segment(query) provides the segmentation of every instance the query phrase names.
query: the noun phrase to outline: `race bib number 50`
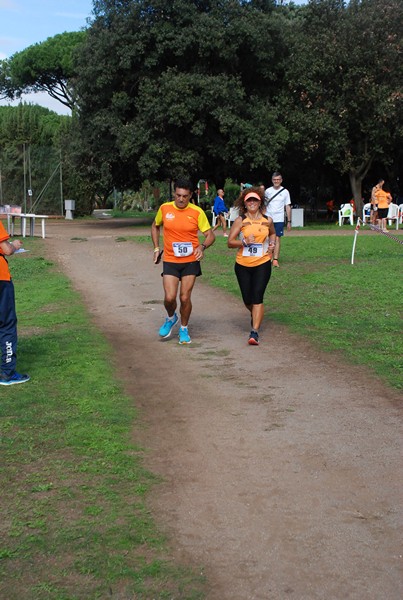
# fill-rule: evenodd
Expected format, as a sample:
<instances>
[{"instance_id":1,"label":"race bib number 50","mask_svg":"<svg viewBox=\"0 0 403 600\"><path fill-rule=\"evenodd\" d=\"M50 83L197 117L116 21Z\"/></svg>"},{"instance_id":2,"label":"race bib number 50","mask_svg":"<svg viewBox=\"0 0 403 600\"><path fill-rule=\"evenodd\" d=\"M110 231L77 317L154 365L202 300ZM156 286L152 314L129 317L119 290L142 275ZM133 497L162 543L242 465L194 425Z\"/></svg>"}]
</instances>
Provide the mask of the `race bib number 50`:
<instances>
[{"instance_id":1,"label":"race bib number 50","mask_svg":"<svg viewBox=\"0 0 403 600\"><path fill-rule=\"evenodd\" d=\"M185 257L189 256L194 253L193 252L193 246L191 242L174 242L173 245L173 250L175 257Z\"/></svg>"}]
</instances>

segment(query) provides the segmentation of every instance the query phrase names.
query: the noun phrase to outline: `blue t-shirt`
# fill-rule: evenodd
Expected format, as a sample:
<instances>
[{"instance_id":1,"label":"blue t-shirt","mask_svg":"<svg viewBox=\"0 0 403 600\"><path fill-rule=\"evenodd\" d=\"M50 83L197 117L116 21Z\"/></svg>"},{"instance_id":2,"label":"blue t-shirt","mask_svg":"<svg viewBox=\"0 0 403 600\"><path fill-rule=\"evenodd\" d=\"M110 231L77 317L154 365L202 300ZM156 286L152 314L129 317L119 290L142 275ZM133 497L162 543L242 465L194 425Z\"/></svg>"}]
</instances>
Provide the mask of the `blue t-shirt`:
<instances>
[{"instance_id":1,"label":"blue t-shirt","mask_svg":"<svg viewBox=\"0 0 403 600\"><path fill-rule=\"evenodd\" d=\"M216 197L214 201L213 211L215 215L217 215L221 213L225 213L229 212L227 207L225 205L224 201L220 196L216 196Z\"/></svg>"}]
</instances>

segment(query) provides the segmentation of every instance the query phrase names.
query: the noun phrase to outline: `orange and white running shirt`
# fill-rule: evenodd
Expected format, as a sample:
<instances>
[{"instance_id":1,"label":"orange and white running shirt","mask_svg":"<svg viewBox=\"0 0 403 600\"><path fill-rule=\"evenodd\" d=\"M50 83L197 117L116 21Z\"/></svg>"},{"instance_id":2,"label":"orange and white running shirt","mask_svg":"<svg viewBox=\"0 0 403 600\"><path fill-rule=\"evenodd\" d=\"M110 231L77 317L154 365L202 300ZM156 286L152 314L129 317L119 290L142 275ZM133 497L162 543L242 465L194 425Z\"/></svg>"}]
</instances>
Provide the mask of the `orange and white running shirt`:
<instances>
[{"instance_id":1,"label":"orange and white running shirt","mask_svg":"<svg viewBox=\"0 0 403 600\"><path fill-rule=\"evenodd\" d=\"M176 206L174 200L161 205L155 218L155 224L159 226L163 225L164 251L163 261L170 262L182 263L195 261L193 252L200 243L198 236L199 231L204 232L212 228L205 213L199 206L189 203L186 208L180 209Z\"/></svg>"},{"instance_id":2,"label":"orange and white running shirt","mask_svg":"<svg viewBox=\"0 0 403 600\"><path fill-rule=\"evenodd\" d=\"M7 261L4 255L0 250L0 280L5 281L10 281L11 277ZM10 237L5 228L3 224L0 221L0 242L6 241Z\"/></svg>"},{"instance_id":3,"label":"orange and white running shirt","mask_svg":"<svg viewBox=\"0 0 403 600\"><path fill-rule=\"evenodd\" d=\"M378 208L388 208L390 203L390 194L382 189L378 189L375 193L375 194L377 201Z\"/></svg>"},{"instance_id":4,"label":"orange and white running shirt","mask_svg":"<svg viewBox=\"0 0 403 600\"><path fill-rule=\"evenodd\" d=\"M241 247L238 251L236 257L236 262L241 265L248 267L258 266L272 259L271 256L267 254L268 247L269 225L268 217L250 220L246 215L242 223L241 233L245 238L253 234L256 242L248 247Z\"/></svg>"}]
</instances>

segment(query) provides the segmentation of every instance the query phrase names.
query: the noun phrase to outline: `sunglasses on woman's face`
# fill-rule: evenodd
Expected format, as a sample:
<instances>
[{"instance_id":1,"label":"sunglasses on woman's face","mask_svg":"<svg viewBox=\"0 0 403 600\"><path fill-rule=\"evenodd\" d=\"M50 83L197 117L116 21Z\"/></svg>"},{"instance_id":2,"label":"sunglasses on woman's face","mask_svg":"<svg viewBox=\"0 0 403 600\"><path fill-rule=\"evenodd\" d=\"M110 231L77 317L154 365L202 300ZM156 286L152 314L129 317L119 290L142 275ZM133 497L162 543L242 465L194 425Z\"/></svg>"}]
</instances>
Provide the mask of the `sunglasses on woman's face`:
<instances>
[{"instance_id":1,"label":"sunglasses on woman's face","mask_svg":"<svg viewBox=\"0 0 403 600\"><path fill-rule=\"evenodd\" d=\"M249 203L257 203L261 201L255 198L251 198L249 199L248 199L244 202Z\"/></svg>"}]
</instances>

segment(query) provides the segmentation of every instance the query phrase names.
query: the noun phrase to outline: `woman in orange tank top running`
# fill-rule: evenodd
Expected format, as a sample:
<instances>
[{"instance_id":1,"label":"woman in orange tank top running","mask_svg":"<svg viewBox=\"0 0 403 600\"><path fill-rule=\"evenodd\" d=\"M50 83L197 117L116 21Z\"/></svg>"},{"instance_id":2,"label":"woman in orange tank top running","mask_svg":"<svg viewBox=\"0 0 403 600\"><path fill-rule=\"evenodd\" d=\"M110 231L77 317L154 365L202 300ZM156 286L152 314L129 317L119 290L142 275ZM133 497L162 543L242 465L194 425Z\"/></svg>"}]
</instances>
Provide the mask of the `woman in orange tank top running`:
<instances>
[{"instance_id":1,"label":"woman in orange tank top running","mask_svg":"<svg viewBox=\"0 0 403 600\"><path fill-rule=\"evenodd\" d=\"M264 312L263 297L271 275L272 256L275 246L276 234L272 218L264 216L264 195L259 188L247 188L242 191L235 204L239 211L239 215L232 225L228 239L228 247L237 249L235 272L238 281L245 306L251 314L251 330L248 340L249 345L259 345L259 329L263 320Z\"/></svg>"}]
</instances>

